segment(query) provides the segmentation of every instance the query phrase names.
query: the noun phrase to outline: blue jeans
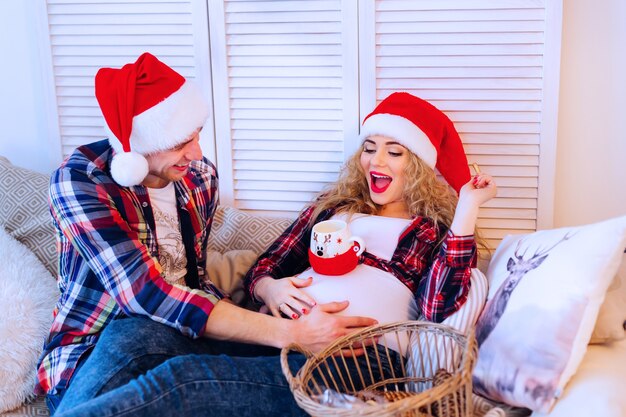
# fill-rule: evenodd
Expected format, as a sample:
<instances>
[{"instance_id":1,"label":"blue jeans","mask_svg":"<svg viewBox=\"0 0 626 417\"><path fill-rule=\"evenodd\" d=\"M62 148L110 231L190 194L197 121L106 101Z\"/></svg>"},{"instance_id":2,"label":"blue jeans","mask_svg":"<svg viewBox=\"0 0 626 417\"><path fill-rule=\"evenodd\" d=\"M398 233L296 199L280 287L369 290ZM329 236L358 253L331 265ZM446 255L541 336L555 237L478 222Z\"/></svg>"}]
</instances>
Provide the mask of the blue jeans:
<instances>
[{"instance_id":1,"label":"blue jeans","mask_svg":"<svg viewBox=\"0 0 626 417\"><path fill-rule=\"evenodd\" d=\"M226 355L185 355L170 359L143 375L118 388L112 390L66 411L60 410L54 417L81 416L85 417L138 416L307 416L297 405L280 370L279 357L230 357ZM304 356L297 355L289 359L291 366L296 369L304 363Z\"/></svg>"},{"instance_id":2,"label":"blue jeans","mask_svg":"<svg viewBox=\"0 0 626 417\"><path fill-rule=\"evenodd\" d=\"M166 415L175 410L177 415L201 415L202 410L211 415L232 415L233 410L241 409L241 415L304 415L296 404L281 371L277 348L205 339L191 340L174 329L145 318L126 318L112 322L103 332L94 350L75 373L68 388L60 399L51 396L47 398L49 407L55 416L75 415L79 416L140 415ZM294 369L298 369L306 360L300 355L294 355L290 360ZM257 408L258 412L250 413L249 408Z\"/></svg>"},{"instance_id":3,"label":"blue jeans","mask_svg":"<svg viewBox=\"0 0 626 417\"><path fill-rule=\"evenodd\" d=\"M166 415L189 416L306 416L294 400L287 382L282 373L277 349L258 346L208 340L190 340L174 330L147 319L130 318L116 321L107 327L92 353L72 380L56 412L54 417L81 416L151 416ZM305 356L293 354L289 356L289 365L294 372L304 364ZM357 379L356 367L348 371ZM398 362L394 360L391 366L397 370ZM365 357L355 361L365 365ZM383 368L389 369L389 364L383 363ZM335 375L337 370L328 370Z\"/></svg>"}]
</instances>

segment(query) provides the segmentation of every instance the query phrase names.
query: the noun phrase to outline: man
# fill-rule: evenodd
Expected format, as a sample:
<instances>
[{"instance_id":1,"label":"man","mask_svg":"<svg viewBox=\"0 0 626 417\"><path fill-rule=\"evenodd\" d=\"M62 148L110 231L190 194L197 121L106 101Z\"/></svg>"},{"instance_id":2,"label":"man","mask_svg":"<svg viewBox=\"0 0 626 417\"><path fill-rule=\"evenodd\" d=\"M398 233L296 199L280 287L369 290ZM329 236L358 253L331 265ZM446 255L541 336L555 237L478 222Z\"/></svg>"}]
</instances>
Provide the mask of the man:
<instances>
[{"instance_id":1,"label":"man","mask_svg":"<svg viewBox=\"0 0 626 417\"><path fill-rule=\"evenodd\" d=\"M134 379L171 357L192 353L232 353L250 356L266 353L249 346L217 342L223 340L283 347L294 341L312 350L318 350L338 336L375 322L371 319L340 317L329 314L344 309L347 303L336 303L320 306L300 321L285 320L241 309L228 302L205 274L206 245L218 199L218 179L215 167L202 155L197 136L208 116L208 106L195 86L149 53L143 53L138 60L119 69L102 68L95 77L95 94L110 132L109 139L79 147L52 175L50 189L50 206L58 238L60 299L54 312L54 320L39 364L37 393L47 394L47 403L53 414L60 404L67 409ZM151 329L140 341L133 340L138 327ZM120 353L101 361L100 352L109 354L118 348ZM278 366L270 372L281 373Z\"/></svg>"}]
</instances>

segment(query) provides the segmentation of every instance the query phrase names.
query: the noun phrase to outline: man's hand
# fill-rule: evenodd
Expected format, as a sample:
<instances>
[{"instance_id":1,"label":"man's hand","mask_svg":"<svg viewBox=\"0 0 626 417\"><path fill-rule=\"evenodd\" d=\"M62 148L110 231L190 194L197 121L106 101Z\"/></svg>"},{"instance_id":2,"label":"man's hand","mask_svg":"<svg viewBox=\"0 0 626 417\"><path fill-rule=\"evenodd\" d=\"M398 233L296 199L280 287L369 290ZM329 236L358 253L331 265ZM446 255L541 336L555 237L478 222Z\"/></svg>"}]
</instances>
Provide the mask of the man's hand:
<instances>
[{"instance_id":1,"label":"man's hand","mask_svg":"<svg viewBox=\"0 0 626 417\"><path fill-rule=\"evenodd\" d=\"M350 317L333 314L344 310L348 305L347 301L329 303L315 306L310 313L297 320L278 318L244 309L233 304L222 300L217 303L209 316L205 329L204 337L248 343L252 343L283 348L294 342L313 352L318 352L339 337L358 331L366 327L377 324L376 320L365 317Z\"/></svg>"},{"instance_id":2,"label":"man's hand","mask_svg":"<svg viewBox=\"0 0 626 417\"><path fill-rule=\"evenodd\" d=\"M293 341L301 345L312 352L318 352L327 346L338 338L363 329L363 328L377 324L377 321L371 318L355 316L351 317L332 314L345 310L350 302L343 301L341 302L333 302L319 305L313 308L310 314L301 316L299 320L293 322Z\"/></svg>"}]
</instances>

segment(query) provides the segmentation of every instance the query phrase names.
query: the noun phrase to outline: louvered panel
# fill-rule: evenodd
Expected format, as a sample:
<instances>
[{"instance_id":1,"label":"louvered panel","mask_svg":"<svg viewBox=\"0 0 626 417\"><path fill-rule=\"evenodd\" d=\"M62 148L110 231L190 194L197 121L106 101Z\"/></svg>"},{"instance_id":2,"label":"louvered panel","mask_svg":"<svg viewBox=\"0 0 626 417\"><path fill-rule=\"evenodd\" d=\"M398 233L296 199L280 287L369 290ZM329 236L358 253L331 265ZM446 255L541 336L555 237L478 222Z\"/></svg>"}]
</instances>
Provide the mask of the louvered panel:
<instances>
[{"instance_id":1,"label":"louvered panel","mask_svg":"<svg viewBox=\"0 0 626 417\"><path fill-rule=\"evenodd\" d=\"M243 209L286 212L299 212L327 183L335 180L338 171L345 158L346 91L344 46L343 33L346 24L342 19L342 1L257 1L253 2L227 1L223 3L223 36L225 59L224 80L214 80L214 84L225 81L229 88L225 92L230 104L228 113L224 113L229 122L222 132L218 125L218 134L229 137L230 141L218 142L218 152L222 145L222 160L232 162L232 173L222 171L222 201ZM219 13L219 7L215 6L215 13ZM353 106L358 102L355 94Z\"/></svg>"},{"instance_id":2,"label":"louvered panel","mask_svg":"<svg viewBox=\"0 0 626 417\"><path fill-rule=\"evenodd\" d=\"M534 220L537 214L535 210L531 209L517 208L483 208L479 214L479 218L484 219L519 219Z\"/></svg>"},{"instance_id":3,"label":"louvered panel","mask_svg":"<svg viewBox=\"0 0 626 417\"><path fill-rule=\"evenodd\" d=\"M463 132L463 140L465 144L509 144L513 145L524 144L539 144L539 135L528 133L518 133L504 134L500 133L496 134L488 133L481 133Z\"/></svg>"},{"instance_id":4,"label":"louvered panel","mask_svg":"<svg viewBox=\"0 0 626 417\"><path fill-rule=\"evenodd\" d=\"M305 162L313 161L336 162L341 163L343 160L341 153L335 152L296 151L282 150L280 153L273 150L266 150L262 151L254 150L252 151L234 151L235 159L241 161L266 161L270 162L275 161L288 161Z\"/></svg>"},{"instance_id":5,"label":"louvered panel","mask_svg":"<svg viewBox=\"0 0 626 417\"><path fill-rule=\"evenodd\" d=\"M239 140L234 146L234 150L241 150L256 151L260 146L267 151L294 151L307 152L318 151L322 148L319 141L302 141L304 140L287 142L269 141L253 141ZM334 142L324 143L323 149L328 152L332 152L333 157L336 152L342 152L343 149L340 143Z\"/></svg>"},{"instance_id":6,"label":"louvered panel","mask_svg":"<svg viewBox=\"0 0 626 417\"><path fill-rule=\"evenodd\" d=\"M461 89L448 89L444 88L436 89L416 89L407 88L404 90L412 94L421 94L421 97L427 100L439 100L450 99L457 100L480 101L503 100L501 101L530 100L541 100L542 94L541 89L516 90L512 89L485 89L481 90ZM377 97L385 97L395 91L391 89L383 89L377 88Z\"/></svg>"},{"instance_id":7,"label":"louvered panel","mask_svg":"<svg viewBox=\"0 0 626 417\"><path fill-rule=\"evenodd\" d=\"M59 46L107 46L112 44L117 45L129 46L133 45L154 46L189 45L193 43L193 39L191 34L171 34L167 35L136 35L132 36L118 35L111 35L104 37L97 35L84 35L78 38L70 35L56 35L52 37L53 42Z\"/></svg>"},{"instance_id":8,"label":"louvered panel","mask_svg":"<svg viewBox=\"0 0 626 417\"><path fill-rule=\"evenodd\" d=\"M532 219L507 219L507 226L512 229L529 230L536 230L536 221ZM488 218L484 219L480 218L477 223L479 228L498 228L502 226L502 220L497 218L495 219Z\"/></svg>"},{"instance_id":9,"label":"louvered panel","mask_svg":"<svg viewBox=\"0 0 626 417\"><path fill-rule=\"evenodd\" d=\"M538 188L543 114L546 10L544 0L506 0L495 2L487 0L451 0L439 1L417 0L377 0L374 7L373 17L376 102L396 91L406 91L428 100L446 113L454 122L463 140L468 159L479 164L483 171L495 176L499 186L499 195L481 210L478 224L488 242L495 246L506 233L525 233L537 229Z\"/></svg>"},{"instance_id":10,"label":"louvered panel","mask_svg":"<svg viewBox=\"0 0 626 417\"><path fill-rule=\"evenodd\" d=\"M234 180L237 182L248 180L260 182L262 186L273 186L277 187L286 182L310 182L317 183L315 182L327 183L336 179L336 173L331 170L328 172L317 172L313 171L305 172L301 171L289 172L289 175L284 177L283 181L270 184L269 181L275 178L275 173L271 171L251 170L238 170L235 174Z\"/></svg>"},{"instance_id":11,"label":"louvered panel","mask_svg":"<svg viewBox=\"0 0 626 417\"><path fill-rule=\"evenodd\" d=\"M517 10L531 10L543 8L545 0L499 0L495 3L489 0L387 0L377 4L377 9L381 11L390 12L407 12L411 11L426 12L440 11L446 13L442 16L446 16L451 11L466 11L473 10L477 12L487 14L504 10L512 9ZM432 14L428 14L429 17L424 20L437 20ZM460 17L459 20L467 20L469 19ZM516 20L510 18L502 20Z\"/></svg>"},{"instance_id":12,"label":"louvered panel","mask_svg":"<svg viewBox=\"0 0 626 417\"><path fill-rule=\"evenodd\" d=\"M465 3L457 9L452 8L446 9L451 4L448 2L441 2L437 6L439 10L428 10L433 7L424 8L412 3L410 7L400 11L395 11L401 7L399 3L393 6L381 5L379 9L386 11L377 19L379 23L404 21L411 22L419 21L426 22L456 22L479 21L483 22L496 21L506 21L513 22L522 20L525 21L544 21L544 11L540 8L532 8L528 9L514 8L508 9L503 7L496 10L486 9L480 9L479 7L485 4L472 4ZM497 5L501 7L501 3Z\"/></svg>"},{"instance_id":13,"label":"louvered panel","mask_svg":"<svg viewBox=\"0 0 626 417\"><path fill-rule=\"evenodd\" d=\"M306 12L337 11L340 9L340 3L334 0L278 0L256 1L250 2L250 0L227 0L225 3L225 11L228 19L228 13L256 13L254 12L269 13ZM260 20L256 19L257 23L266 20ZM336 14L331 15L336 18ZM311 19L307 19L306 21L311 21Z\"/></svg>"},{"instance_id":14,"label":"louvered panel","mask_svg":"<svg viewBox=\"0 0 626 417\"><path fill-rule=\"evenodd\" d=\"M448 45L452 44L463 45L470 45L490 43L499 44L524 43L532 44L541 43L543 39L542 34L538 32L517 32L511 33L507 40L501 37L493 36L495 33L483 33L477 32L471 33L410 33L405 35L391 34L381 34L376 37L382 43L388 43L398 45L417 45L421 44L442 45Z\"/></svg>"},{"instance_id":15,"label":"louvered panel","mask_svg":"<svg viewBox=\"0 0 626 417\"><path fill-rule=\"evenodd\" d=\"M284 88L278 89L266 88L262 85L254 88L230 88L230 97L235 98L260 98L258 99L269 98L291 99L298 98L313 99L324 98L340 100L341 98L341 89L337 88L304 88L292 89Z\"/></svg>"},{"instance_id":16,"label":"louvered panel","mask_svg":"<svg viewBox=\"0 0 626 417\"><path fill-rule=\"evenodd\" d=\"M299 12L292 10L288 13L269 13L264 16L264 22L269 23L289 23L304 22L308 23L313 22L325 22L334 21L336 18L336 6L332 3L335 7L328 11L323 11L311 10L304 12ZM229 13L226 17L226 24L237 23L258 23L258 15L254 12L239 11L236 13ZM233 11L231 8L229 11Z\"/></svg>"},{"instance_id":17,"label":"louvered panel","mask_svg":"<svg viewBox=\"0 0 626 417\"><path fill-rule=\"evenodd\" d=\"M283 160L279 161L271 161L269 164L267 160L264 160L259 158L252 160L235 159L234 164L234 170L243 170L266 171L271 174L274 179L277 177L281 180L283 180L285 175L290 175L294 172L298 172L303 171L303 163L300 161L287 161ZM337 173L340 163L336 163L323 161L308 161L306 172L314 172ZM271 169L267 167L270 165Z\"/></svg>"},{"instance_id":18,"label":"louvered panel","mask_svg":"<svg viewBox=\"0 0 626 417\"><path fill-rule=\"evenodd\" d=\"M541 76L537 67L494 67L484 66L475 68L461 67L428 66L411 68L408 72L406 67L395 67L391 66L380 68L379 75L383 77L388 81L395 79L409 79L413 77L423 77L437 79L466 78L483 78L487 76L493 78L518 78L522 79L535 78ZM394 55L386 57L388 61L392 61L391 58L405 55Z\"/></svg>"},{"instance_id":19,"label":"louvered panel","mask_svg":"<svg viewBox=\"0 0 626 417\"><path fill-rule=\"evenodd\" d=\"M78 4L101 4L103 0L83 0L79 2L75 0L49 0L46 2L50 5L55 5ZM186 3L188 0L133 0L132 3L142 4L151 3ZM114 3L121 3L118 1Z\"/></svg>"},{"instance_id":20,"label":"louvered panel","mask_svg":"<svg viewBox=\"0 0 626 417\"><path fill-rule=\"evenodd\" d=\"M287 140L291 141L306 140L329 141L337 142L341 140L342 137L341 132L334 131L326 132L321 137L318 132L306 131L290 130L286 129L282 130L269 130L250 129L246 130L241 130L233 132L232 139L255 139L262 135L269 140ZM277 143L282 144L282 141ZM233 145L236 147L239 145Z\"/></svg>"},{"instance_id":21,"label":"louvered panel","mask_svg":"<svg viewBox=\"0 0 626 417\"><path fill-rule=\"evenodd\" d=\"M341 99L309 99L293 98L291 99L233 99L231 102L231 109L284 109L286 106L290 109L304 109L335 108L341 106Z\"/></svg>"},{"instance_id":22,"label":"louvered panel","mask_svg":"<svg viewBox=\"0 0 626 417\"><path fill-rule=\"evenodd\" d=\"M196 78L196 63L193 22L194 0L131 0L111 2L84 0L48 0L47 5L60 130L63 155L68 155L75 147L104 137L103 120L94 95L94 75L100 67L119 67L134 60L143 52L150 51L189 79Z\"/></svg>"},{"instance_id":23,"label":"louvered panel","mask_svg":"<svg viewBox=\"0 0 626 417\"><path fill-rule=\"evenodd\" d=\"M240 180L237 184L239 190L256 191L270 191L301 192L303 191L316 193L322 190L326 182L312 182L308 177L305 183L294 182L294 181L289 182L285 181L281 182L274 182L270 184L267 184L261 181Z\"/></svg>"}]
</instances>

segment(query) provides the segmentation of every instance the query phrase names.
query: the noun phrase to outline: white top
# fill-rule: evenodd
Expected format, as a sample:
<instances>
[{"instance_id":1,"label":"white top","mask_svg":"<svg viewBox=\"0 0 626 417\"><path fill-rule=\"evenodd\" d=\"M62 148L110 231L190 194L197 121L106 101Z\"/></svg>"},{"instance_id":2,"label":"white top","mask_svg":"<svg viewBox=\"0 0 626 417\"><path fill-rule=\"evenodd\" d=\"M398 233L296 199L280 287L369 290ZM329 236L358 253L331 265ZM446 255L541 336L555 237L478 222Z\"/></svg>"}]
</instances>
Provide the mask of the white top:
<instances>
[{"instance_id":1,"label":"white top","mask_svg":"<svg viewBox=\"0 0 626 417\"><path fill-rule=\"evenodd\" d=\"M314 298L318 304L336 301L348 300L350 304L347 309L337 314L353 316L362 316L374 318L381 324L407 320L415 320L418 316L418 310L413 293L392 274L370 266L359 264L353 271L341 276L330 276L318 274L310 268L299 274L301 278L313 277L313 284L302 289ZM347 221L352 234L364 239L367 251L383 260L391 260L400 236L412 220L360 214L348 218L343 213L332 218ZM397 341L389 339L387 341L390 348L398 351Z\"/></svg>"},{"instance_id":2,"label":"white top","mask_svg":"<svg viewBox=\"0 0 626 417\"><path fill-rule=\"evenodd\" d=\"M187 272L187 263L186 254L182 237L176 204L176 199L174 185L171 181L165 188L147 188L155 221L157 241L159 250L159 262L162 268L162 275L168 283L173 284L185 285L185 276Z\"/></svg>"}]
</instances>

